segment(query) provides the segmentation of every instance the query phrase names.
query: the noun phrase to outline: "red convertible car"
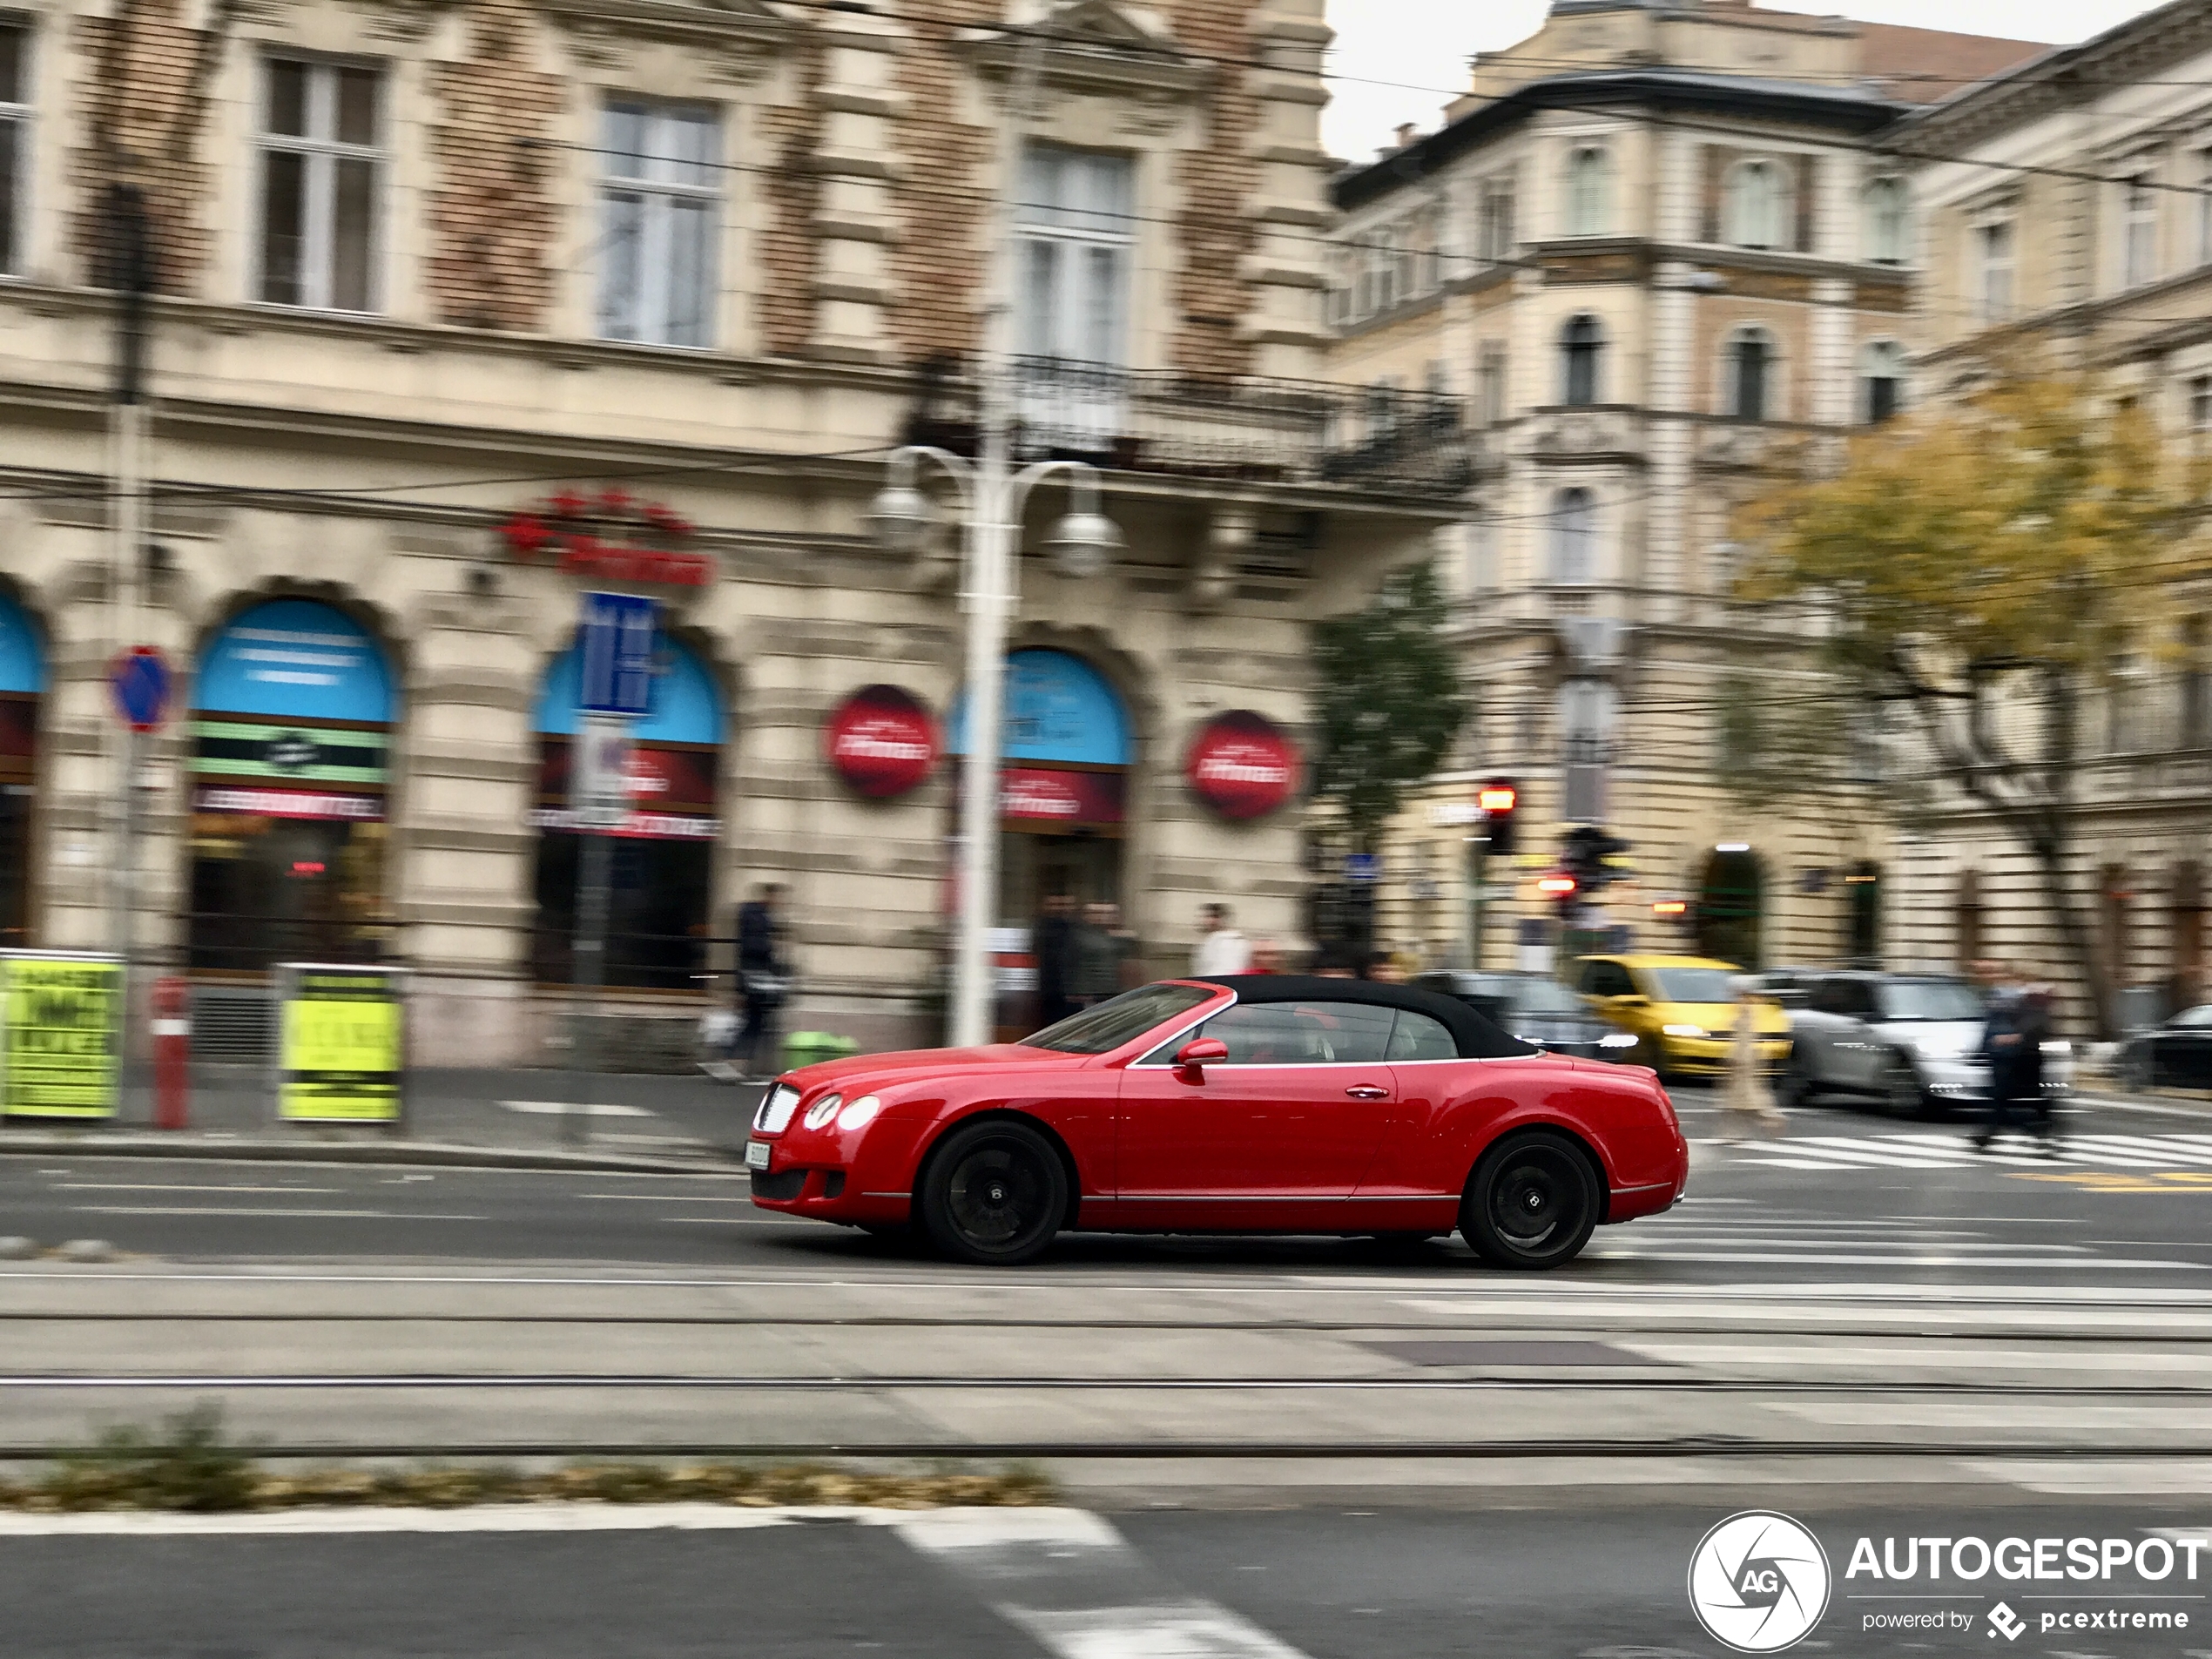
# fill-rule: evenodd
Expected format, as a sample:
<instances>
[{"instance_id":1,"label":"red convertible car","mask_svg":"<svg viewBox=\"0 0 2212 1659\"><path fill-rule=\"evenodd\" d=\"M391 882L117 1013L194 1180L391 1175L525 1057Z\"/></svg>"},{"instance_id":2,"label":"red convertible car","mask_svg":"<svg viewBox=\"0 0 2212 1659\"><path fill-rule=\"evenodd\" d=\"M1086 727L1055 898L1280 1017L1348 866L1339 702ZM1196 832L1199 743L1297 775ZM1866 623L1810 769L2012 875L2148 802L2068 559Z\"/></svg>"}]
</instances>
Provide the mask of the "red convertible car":
<instances>
[{"instance_id":1,"label":"red convertible car","mask_svg":"<svg viewBox=\"0 0 2212 1659\"><path fill-rule=\"evenodd\" d=\"M1440 1236L1457 1227L1484 1260L1509 1268L1555 1268L1580 1252L1595 1226L1666 1211L1684 1193L1689 1150L1666 1094L1649 1070L1547 1055L1508 1036L1462 1001L1400 985L1274 975L1158 981L1108 1000L1015 1044L877 1055L807 1067L779 1078L760 1103L746 1151L756 1205L881 1232L917 1229L943 1254L973 1263L1009 1265L1035 1258L1061 1231Z\"/></svg>"}]
</instances>

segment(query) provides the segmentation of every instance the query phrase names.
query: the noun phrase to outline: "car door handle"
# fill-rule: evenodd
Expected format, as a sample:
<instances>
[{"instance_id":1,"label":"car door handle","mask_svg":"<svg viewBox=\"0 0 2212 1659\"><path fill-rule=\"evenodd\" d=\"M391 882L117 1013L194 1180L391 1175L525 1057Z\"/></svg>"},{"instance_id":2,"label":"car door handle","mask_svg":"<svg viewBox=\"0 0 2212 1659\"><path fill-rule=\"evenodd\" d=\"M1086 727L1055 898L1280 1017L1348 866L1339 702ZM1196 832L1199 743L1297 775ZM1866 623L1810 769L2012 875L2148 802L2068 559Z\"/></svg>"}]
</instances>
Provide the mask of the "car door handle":
<instances>
[{"instance_id":1,"label":"car door handle","mask_svg":"<svg viewBox=\"0 0 2212 1659\"><path fill-rule=\"evenodd\" d=\"M1365 1100L1379 1100L1386 1098L1391 1091L1386 1088L1371 1084L1360 1084L1349 1087L1344 1092L1352 1098Z\"/></svg>"}]
</instances>

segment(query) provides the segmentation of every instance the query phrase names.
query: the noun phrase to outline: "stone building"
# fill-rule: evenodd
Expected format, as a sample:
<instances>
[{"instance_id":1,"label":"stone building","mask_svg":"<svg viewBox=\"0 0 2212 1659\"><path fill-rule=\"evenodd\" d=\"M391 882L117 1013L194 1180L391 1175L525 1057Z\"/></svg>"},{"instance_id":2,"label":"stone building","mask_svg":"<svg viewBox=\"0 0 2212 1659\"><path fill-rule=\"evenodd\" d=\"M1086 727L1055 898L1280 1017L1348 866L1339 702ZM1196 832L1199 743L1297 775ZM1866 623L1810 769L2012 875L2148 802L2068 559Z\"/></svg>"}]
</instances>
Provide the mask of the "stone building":
<instances>
[{"instance_id":1,"label":"stone building","mask_svg":"<svg viewBox=\"0 0 2212 1659\"><path fill-rule=\"evenodd\" d=\"M1732 599L1731 511L1852 427L1887 417L1904 391L1913 213L1903 168L1870 144L1914 105L2040 50L2027 44L1766 11L1735 0L1661 7L1625 0L1556 0L1541 30L1509 51L1484 56L1443 126L1338 177L1332 374L1383 400L1415 388L1457 395L1468 406L1477 477L1466 520L1439 540L1475 710L1461 753L1402 814L1385 857L1378 931L1434 962L1469 954L1474 787L1494 777L1519 785L1516 860L1486 870L1480 960L1489 967L1547 960L1556 928L1534 880L1557 859L1568 826L1597 826L1631 844L1602 904L1579 918L1599 940L1770 963L1876 962L1890 955L1887 836L1863 789L1779 808L1752 806L1729 786L1730 723L1761 703L1817 689L1799 617Z\"/></svg>"},{"instance_id":2,"label":"stone building","mask_svg":"<svg viewBox=\"0 0 2212 1659\"><path fill-rule=\"evenodd\" d=\"M1095 460L1127 556L1083 583L1025 557L1011 697L1004 920L1018 927L1047 888L1120 900L1156 961L1180 959L1201 900L1229 899L1253 931L1291 934L1301 888L1294 813L1212 811L1184 771L1219 715L1246 712L1297 736L1308 619L1350 606L1452 515L1458 434L1407 399L1368 411L1320 382L1327 162L1317 142L1322 0L942 0L928 8L671 0L28 0L0 24L0 123L15 187L0 197L0 925L17 945L98 947L116 887L130 892L141 950L194 974L205 1008L253 996L273 960L382 957L415 969L415 1054L428 1063L516 1063L541 1055L568 965L577 840L565 789L579 590L652 593L664 624L631 819L617 846L612 979L637 1011L687 1031L746 885L789 883L802 997L791 1019L882 1043L927 1039L943 937L953 769L938 763L960 690L956 509L919 558L892 557L860 519L898 442L974 447L976 351L997 199L1014 201L1020 453ZM149 531L125 583L107 441L116 257L137 192L151 257ZM158 644L180 671L176 717L149 745L138 867L111 884L121 754L102 686L110 654L132 641ZM862 741L841 776L826 732L868 687L916 733L926 776L891 792ZM1020 59L1036 63L1035 109L1014 179L1000 177ZM1055 484L1030 501L1029 553L1065 502Z\"/></svg>"},{"instance_id":3,"label":"stone building","mask_svg":"<svg viewBox=\"0 0 2212 1659\"><path fill-rule=\"evenodd\" d=\"M2133 400L2168 435L2176 457L2202 457L2212 441L2212 4L2181 0L1995 78L1906 122L1893 137L1898 152L1913 157L1923 270L1912 319L1913 379L1924 396L1940 397L1995 363L2083 371L2114 400ZM2212 564L2199 549L2178 572L2145 572L2137 634L2098 683L2082 688L2074 785L2073 887L2108 983L2121 992L2110 1020L2123 1025L2212 996L2205 966L2205 873L2212 843ZM1994 954L2069 985L2082 1029L2088 1022L2080 978L2059 943L2042 879L2028 856L1982 811L1941 793L1898 847L1907 956L1932 965Z\"/></svg>"}]
</instances>

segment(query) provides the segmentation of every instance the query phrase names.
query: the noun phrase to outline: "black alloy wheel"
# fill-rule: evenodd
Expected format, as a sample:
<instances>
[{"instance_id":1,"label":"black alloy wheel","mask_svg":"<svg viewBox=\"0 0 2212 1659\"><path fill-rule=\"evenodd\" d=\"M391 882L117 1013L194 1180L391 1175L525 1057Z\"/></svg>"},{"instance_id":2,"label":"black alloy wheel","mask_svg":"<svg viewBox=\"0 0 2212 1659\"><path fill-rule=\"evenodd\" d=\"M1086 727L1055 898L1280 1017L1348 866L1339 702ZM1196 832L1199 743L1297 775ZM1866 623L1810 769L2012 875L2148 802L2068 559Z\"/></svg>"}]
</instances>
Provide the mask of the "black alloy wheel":
<instances>
[{"instance_id":1,"label":"black alloy wheel","mask_svg":"<svg viewBox=\"0 0 2212 1659\"><path fill-rule=\"evenodd\" d=\"M1540 1271L1558 1267L1573 1259L1584 1247L1598 1219L1601 1197L1596 1173L1584 1152L1561 1136L1533 1130L1510 1136L1484 1157L1470 1181L1461 1204L1460 1228L1468 1243L1487 1263L1510 1269Z\"/></svg>"},{"instance_id":2,"label":"black alloy wheel","mask_svg":"<svg viewBox=\"0 0 2212 1659\"><path fill-rule=\"evenodd\" d=\"M1792 1109L1808 1107L1816 1103L1818 1092L1816 1082L1808 1062L1793 1049L1792 1054L1784 1065L1777 1091L1783 1106Z\"/></svg>"},{"instance_id":3,"label":"black alloy wheel","mask_svg":"<svg viewBox=\"0 0 2212 1659\"><path fill-rule=\"evenodd\" d=\"M995 1119L954 1131L930 1159L920 1195L922 1227L937 1251L955 1259L978 1264L1017 1265L1035 1259L1049 1245L1067 1211L1068 1178L1057 1151L1042 1134L1019 1123Z\"/></svg>"},{"instance_id":4,"label":"black alloy wheel","mask_svg":"<svg viewBox=\"0 0 2212 1659\"><path fill-rule=\"evenodd\" d=\"M1885 1060L1878 1087L1885 1109L1892 1116L1902 1118L1916 1118L1927 1114L1927 1098L1918 1073L1910 1060L1901 1054L1892 1053Z\"/></svg>"}]
</instances>

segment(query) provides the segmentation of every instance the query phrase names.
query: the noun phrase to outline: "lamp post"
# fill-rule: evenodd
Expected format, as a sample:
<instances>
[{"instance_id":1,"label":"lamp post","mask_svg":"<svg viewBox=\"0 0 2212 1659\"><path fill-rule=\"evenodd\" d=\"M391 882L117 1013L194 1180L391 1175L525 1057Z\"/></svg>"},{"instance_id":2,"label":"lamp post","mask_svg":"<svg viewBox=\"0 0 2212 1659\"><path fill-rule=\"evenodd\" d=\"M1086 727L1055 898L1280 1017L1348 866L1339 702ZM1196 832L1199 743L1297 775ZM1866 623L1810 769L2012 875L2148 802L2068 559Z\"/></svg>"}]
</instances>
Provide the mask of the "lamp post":
<instances>
[{"instance_id":1,"label":"lamp post","mask_svg":"<svg viewBox=\"0 0 2212 1659\"><path fill-rule=\"evenodd\" d=\"M1011 472L1005 422L987 421L978 457L972 462L931 446L907 446L890 455L888 480L869 509L869 527L887 550L909 555L917 551L936 522L929 501L915 482L919 463L934 461L952 478L961 501L965 525L961 598L966 615L966 739L960 816L959 889L951 1040L956 1047L987 1042L990 1029L991 979L988 936L995 922L998 881L998 821L1003 721L1005 639L1018 597L1018 536L1027 497L1036 484L1056 472L1069 475L1074 501L1045 543L1063 574L1080 578L1098 574L1123 545L1119 528L1098 510L1096 470L1086 463L1062 460L1040 462Z\"/></svg>"}]
</instances>

